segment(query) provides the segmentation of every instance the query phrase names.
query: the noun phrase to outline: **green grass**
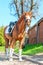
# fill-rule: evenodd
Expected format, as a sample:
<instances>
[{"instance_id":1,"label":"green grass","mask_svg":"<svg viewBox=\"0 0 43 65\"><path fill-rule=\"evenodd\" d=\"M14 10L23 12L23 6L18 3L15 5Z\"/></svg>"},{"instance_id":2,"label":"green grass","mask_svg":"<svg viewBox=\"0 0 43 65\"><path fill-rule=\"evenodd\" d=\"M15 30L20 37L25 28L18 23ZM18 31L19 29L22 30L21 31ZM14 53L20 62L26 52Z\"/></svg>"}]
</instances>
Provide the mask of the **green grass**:
<instances>
[{"instance_id":1,"label":"green grass","mask_svg":"<svg viewBox=\"0 0 43 65\"><path fill-rule=\"evenodd\" d=\"M23 50L22 54L25 55L35 55L35 54L43 52L43 45L40 43L36 44L27 44ZM5 46L0 46L0 52L5 52ZM14 47L14 52L18 53L19 48L18 50L17 46L15 49Z\"/></svg>"},{"instance_id":2,"label":"green grass","mask_svg":"<svg viewBox=\"0 0 43 65\"><path fill-rule=\"evenodd\" d=\"M23 53L21 54L26 55L35 55L35 54L43 52L43 46L40 42L39 44L27 44L25 48L23 49ZM15 52L18 53L18 48L15 48Z\"/></svg>"},{"instance_id":3,"label":"green grass","mask_svg":"<svg viewBox=\"0 0 43 65\"><path fill-rule=\"evenodd\" d=\"M5 46L0 46L0 52L5 52Z\"/></svg>"}]
</instances>

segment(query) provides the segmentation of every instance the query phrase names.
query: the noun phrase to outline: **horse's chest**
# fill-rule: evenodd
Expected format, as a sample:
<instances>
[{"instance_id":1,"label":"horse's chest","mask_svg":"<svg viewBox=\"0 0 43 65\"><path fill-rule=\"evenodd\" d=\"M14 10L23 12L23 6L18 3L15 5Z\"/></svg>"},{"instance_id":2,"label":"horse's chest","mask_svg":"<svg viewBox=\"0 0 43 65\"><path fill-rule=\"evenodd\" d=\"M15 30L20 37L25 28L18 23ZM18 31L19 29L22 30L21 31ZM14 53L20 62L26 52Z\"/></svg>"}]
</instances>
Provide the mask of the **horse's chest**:
<instances>
[{"instance_id":1,"label":"horse's chest","mask_svg":"<svg viewBox=\"0 0 43 65\"><path fill-rule=\"evenodd\" d=\"M23 33L21 33L18 35L18 39L21 40L23 37Z\"/></svg>"},{"instance_id":2,"label":"horse's chest","mask_svg":"<svg viewBox=\"0 0 43 65\"><path fill-rule=\"evenodd\" d=\"M19 26L19 33L22 33L25 27L24 28L24 24L21 24L21 26Z\"/></svg>"}]
</instances>

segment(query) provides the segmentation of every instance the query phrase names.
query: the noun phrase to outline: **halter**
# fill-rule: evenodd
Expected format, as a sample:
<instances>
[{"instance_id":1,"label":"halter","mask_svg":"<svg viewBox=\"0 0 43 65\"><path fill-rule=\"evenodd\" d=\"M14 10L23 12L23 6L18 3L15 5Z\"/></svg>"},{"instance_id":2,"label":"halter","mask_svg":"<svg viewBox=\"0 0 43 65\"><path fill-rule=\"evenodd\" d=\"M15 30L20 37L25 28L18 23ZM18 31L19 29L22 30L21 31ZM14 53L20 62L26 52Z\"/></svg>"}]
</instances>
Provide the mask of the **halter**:
<instances>
[{"instance_id":1,"label":"halter","mask_svg":"<svg viewBox=\"0 0 43 65\"><path fill-rule=\"evenodd\" d=\"M25 22L27 22L29 20L31 22L29 15L26 19L26 17L24 17Z\"/></svg>"}]
</instances>

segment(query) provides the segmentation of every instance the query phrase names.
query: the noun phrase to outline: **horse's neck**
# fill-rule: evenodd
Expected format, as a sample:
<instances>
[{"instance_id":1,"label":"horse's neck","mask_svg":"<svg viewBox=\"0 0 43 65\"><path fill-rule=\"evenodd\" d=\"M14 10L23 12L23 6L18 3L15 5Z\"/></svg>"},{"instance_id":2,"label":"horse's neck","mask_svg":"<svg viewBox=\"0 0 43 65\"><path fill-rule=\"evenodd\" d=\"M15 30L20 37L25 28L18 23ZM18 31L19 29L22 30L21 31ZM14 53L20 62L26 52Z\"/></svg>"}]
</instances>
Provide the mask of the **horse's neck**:
<instances>
[{"instance_id":1,"label":"horse's neck","mask_svg":"<svg viewBox=\"0 0 43 65\"><path fill-rule=\"evenodd\" d=\"M24 15L22 15L18 21L17 27L18 26L19 33L24 31L25 25L24 19Z\"/></svg>"},{"instance_id":2,"label":"horse's neck","mask_svg":"<svg viewBox=\"0 0 43 65\"><path fill-rule=\"evenodd\" d=\"M24 19L24 15L23 15L19 18L18 23L22 23L20 22Z\"/></svg>"}]
</instances>

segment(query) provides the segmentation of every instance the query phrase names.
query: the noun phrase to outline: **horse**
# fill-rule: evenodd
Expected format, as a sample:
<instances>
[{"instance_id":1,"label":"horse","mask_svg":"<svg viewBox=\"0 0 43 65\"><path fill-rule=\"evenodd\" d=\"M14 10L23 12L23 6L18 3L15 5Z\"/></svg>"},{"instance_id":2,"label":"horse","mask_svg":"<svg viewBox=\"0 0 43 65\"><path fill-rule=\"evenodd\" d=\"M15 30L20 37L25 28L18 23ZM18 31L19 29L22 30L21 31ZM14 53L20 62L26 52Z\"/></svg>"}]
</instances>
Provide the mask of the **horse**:
<instances>
[{"instance_id":1,"label":"horse","mask_svg":"<svg viewBox=\"0 0 43 65\"><path fill-rule=\"evenodd\" d=\"M11 61L13 60L13 56L12 58L14 51L14 47L16 43L15 43L18 39L19 41L19 61L22 61L22 47L24 43L25 37L26 27L28 26L29 27L31 22L32 14L32 12L24 12L18 20L16 24L15 24L13 29L12 32L12 36L11 36L7 33L6 32L6 31L8 27L8 26L5 27L4 32L4 38L6 43L5 46L6 53L6 57L9 58L10 62ZM10 48L10 51L7 49Z\"/></svg>"}]
</instances>

